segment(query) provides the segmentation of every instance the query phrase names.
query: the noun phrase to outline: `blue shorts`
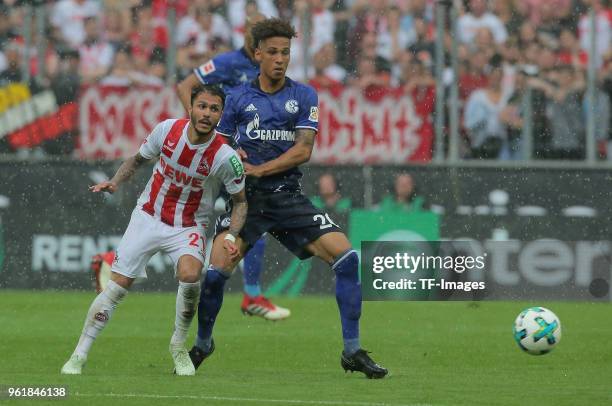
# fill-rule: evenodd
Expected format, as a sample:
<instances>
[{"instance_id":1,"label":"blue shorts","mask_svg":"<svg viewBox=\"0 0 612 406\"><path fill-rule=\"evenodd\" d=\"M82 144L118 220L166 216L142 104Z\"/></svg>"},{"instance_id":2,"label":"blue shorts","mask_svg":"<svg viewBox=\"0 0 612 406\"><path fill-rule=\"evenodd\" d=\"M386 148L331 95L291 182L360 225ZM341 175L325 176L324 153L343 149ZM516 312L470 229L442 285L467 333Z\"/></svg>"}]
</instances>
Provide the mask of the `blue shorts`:
<instances>
[{"instance_id":1,"label":"blue shorts","mask_svg":"<svg viewBox=\"0 0 612 406\"><path fill-rule=\"evenodd\" d=\"M330 232L342 232L341 228L330 218L329 214L315 207L307 197L298 192L283 191L273 192L262 192L258 191L249 193L248 198L249 207L246 222L240 234L241 238L251 247L257 242L264 233L268 232L290 251L301 259L307 259L313 255L304 248L310 243L316 240L323 235ZM215 226L215 236L229 228L230 213L226 213L218 217Z\"/></svg>"}]
</instances>

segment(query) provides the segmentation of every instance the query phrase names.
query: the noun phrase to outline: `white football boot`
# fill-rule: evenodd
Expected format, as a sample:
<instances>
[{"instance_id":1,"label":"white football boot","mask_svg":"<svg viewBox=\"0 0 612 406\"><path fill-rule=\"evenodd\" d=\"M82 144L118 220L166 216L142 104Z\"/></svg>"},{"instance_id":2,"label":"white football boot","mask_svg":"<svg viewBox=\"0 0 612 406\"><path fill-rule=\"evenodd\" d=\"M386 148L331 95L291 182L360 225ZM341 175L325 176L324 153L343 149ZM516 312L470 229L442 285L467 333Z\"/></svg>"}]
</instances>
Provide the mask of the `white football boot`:
<instances>
[{"instance_id":1,"label":"white football boot","mask_svg":"<svg viewBox=\"0 0 612 406\"><path fill-rule=\"evenodd\" d=\"M174 371L176 375L183 376L191 376L195 375L195 368L190 358L187 350L182 346L176 346L170 345L170 352L174 361L175 369Z\"/></svg>"},{"instance_id":2,"label":"white football boot","mask_svg":"<svg viewBox=\"0 0 612 406\"><path fill-rule=\"evenodd\" d=\"M72 354L70 358L64 365L61 370L61 374L75 375L79 375L82 373L82 369L86 362L88 358L80 356L76 354Z\"/></svg>"}]
</instances>

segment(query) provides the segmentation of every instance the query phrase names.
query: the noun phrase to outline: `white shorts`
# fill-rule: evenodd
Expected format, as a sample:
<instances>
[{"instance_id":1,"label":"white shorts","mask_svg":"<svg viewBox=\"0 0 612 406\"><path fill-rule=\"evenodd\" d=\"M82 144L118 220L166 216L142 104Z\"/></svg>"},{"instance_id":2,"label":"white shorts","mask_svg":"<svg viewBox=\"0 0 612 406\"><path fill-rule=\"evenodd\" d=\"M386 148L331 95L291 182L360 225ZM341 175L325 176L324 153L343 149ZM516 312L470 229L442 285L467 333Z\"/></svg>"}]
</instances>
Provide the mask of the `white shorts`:
<instances>
[{"instance_id":1,"label":"white shorts","mask_svg":"<svg viewBox=\"0 0 612 406\"><path fill-rule=\"evenodd\" d=\"M146 266L151 257L159 251L168 255L174 263L174 268L176 273L179 258L184 255L190 255L196 258L204 265L205 261L205 236L197 226L183 228L170 226L158 220L136 207L132 213L129 224L116 250L115 260L112 265L112 271L130 278L146 277Z\"/></svg>"}]
</instances>

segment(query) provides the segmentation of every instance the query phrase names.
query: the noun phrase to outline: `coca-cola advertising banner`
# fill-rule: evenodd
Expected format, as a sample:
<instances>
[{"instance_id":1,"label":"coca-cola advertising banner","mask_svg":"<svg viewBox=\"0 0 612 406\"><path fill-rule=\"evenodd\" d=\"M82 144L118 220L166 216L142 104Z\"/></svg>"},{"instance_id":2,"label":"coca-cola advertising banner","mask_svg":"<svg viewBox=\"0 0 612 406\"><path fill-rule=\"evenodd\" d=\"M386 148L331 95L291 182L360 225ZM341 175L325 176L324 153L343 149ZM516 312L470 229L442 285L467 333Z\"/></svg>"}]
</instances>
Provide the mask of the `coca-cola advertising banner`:
<instances>
[{"instance_id":1,"label":"coca-cola advertising banner","mask_svg":"<svg viewBox=\"0 0 612 406\"><path fill-rule=\"evenodd\" d=\"M412 96L405 94L390 95L379 100L372 99L358 90L347 88L338 95L323 92L319 92L319 132L317 138L316 151L312 158L313 163L399 163L430 160L433 138L433 129L430 115L431 111L415 104ZM125 157L135 153L142 141L157 123L165 119L184 116L184 111L179 102L174 88L125 88L96 86L83 89L80 99L79 123L80 131L78 150L80 158L93 159L115 159ZM420 101L433 107L433 101Z\"/></svg>"}]
</instances>

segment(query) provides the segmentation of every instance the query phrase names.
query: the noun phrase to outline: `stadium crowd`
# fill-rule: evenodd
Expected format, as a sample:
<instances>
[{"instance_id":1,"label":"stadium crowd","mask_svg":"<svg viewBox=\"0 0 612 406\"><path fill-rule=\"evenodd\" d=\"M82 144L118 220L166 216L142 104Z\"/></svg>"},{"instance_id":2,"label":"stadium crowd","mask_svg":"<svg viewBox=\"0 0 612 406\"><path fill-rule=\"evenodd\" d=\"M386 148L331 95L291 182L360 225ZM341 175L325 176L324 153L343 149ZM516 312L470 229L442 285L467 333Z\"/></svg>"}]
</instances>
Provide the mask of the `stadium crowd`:
<instances>
[{"instance_id":1,"label":"stadium crowd","mask_svg":"<svg viewBox=\"0 0 612 406\"><path fill-rule=\"evenodd\" d=\"M28 67L33 86L53 89L59 103L76 99L81 85L95 83L118 86L157 85L179 81L214 55L243 45L245 18L258 12L291 20L299 33L309 32L294 40L289 76L336 95L347 87L358 88L372 101L401 94L410 95L432 136L435 105L435 41L434 0L174 0L79 0L37 1L3 0L0 10L0 87L23 81L24 63ZM530 89L535 158L581 159L585 156L586 113L587 109L586 78L589 57L590 7L596 11L596 44L597 88L595 100L595 128L599 156L612 158L610 101L612 97L612 9L608 0L454 0L459 12L457 24L459 67L458 81L462 120L462 157L516 159L522 157L522 129L526 121L523 95ZM25 17L26 3L46 9L46 30L40 33L34 21L27 27ZM448 29L444 41L447 50L444 83L448 86L453 80L449 60L451 35ZM171 6L176 14L175 44L170 43L168 16ZM176 74L167 72L168 49L176 52ZM30 28L31 44L27 50L24 27ZM37 45L43 41L45 55L39 55ZM305 69L304 56L312 60Z\"/></svg>"}]
</instances>

